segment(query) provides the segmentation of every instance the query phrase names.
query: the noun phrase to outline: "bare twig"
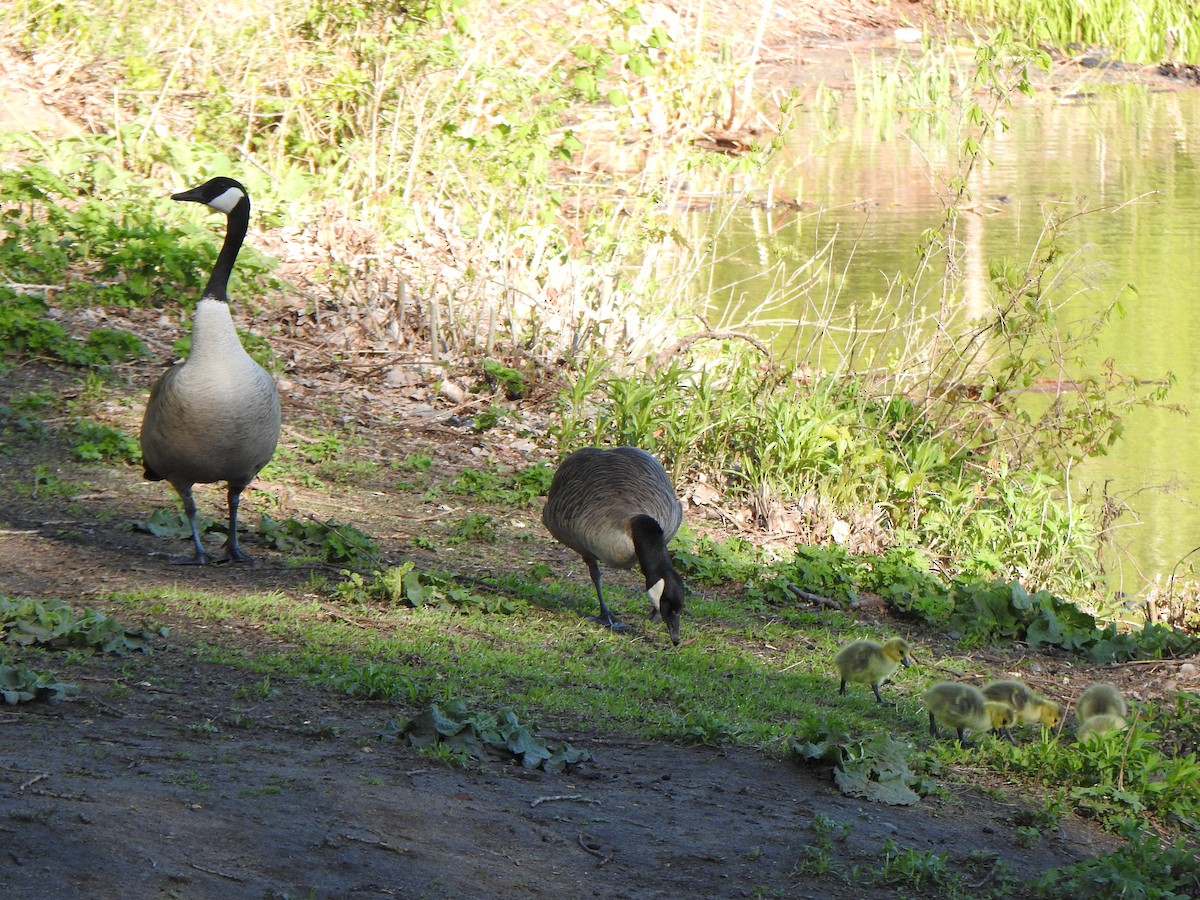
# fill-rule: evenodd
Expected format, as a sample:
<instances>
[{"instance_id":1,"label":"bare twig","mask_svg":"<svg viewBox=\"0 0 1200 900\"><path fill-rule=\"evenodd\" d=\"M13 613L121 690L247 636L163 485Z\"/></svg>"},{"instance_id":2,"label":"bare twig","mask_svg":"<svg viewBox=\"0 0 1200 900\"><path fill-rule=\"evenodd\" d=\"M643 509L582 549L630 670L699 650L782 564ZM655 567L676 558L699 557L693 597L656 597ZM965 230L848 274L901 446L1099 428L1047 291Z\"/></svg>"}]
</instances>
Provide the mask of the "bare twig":
<instances>
[{"instance_id":1,"label":"bare twig","mask_svg":"<svg viewBox=\"0 0 1200 900\"><path fill-rule=\"evenodd\" d=\"M31 786L41 781L50 777L50 773L46 772L37 774L36 776L20 785L18 791L23 792Z\"/></svg>"},{"instance_id":2,"label":"bare twig","mask_svg":"<svg viewBox=\"0 0 1200 900\"><path fill-rule=\"evenodd\" d=\"M578 837L578 842L581 848L586 852L600 859L600 865L603 865L612 860L612 857L603 854L598 848L590 846L585 842L584 836L581 832Z\"/></svg>"},{"instance_id":3,"label":"bare twig","mask_svg":"<svg viewBox=\"0 0 1200 900\"><path fill-rule=\"evenodd\" d=\"M342 837L347 840L354 841L402 855L406 854L410 852L407 848L399 847L378 839L358 837L349 833L343 833Z\"/></svg>"},{"instance_id":4,"label":"bare twig","mask_svg":"<svg viewBox=\"0 0 1200 900\"><path fill-rule=\"evenodd\" d=\"M237 882L242 882L243 878L236 875L205 867L193 862L194 863L190 863L191 867L199 871L203 872Z\"/></svg>"},{"instance_id":5,"label":"bare twig","mask_svg":"<svg viewBox=\"0 0 1200 900\"><path fill-rule=\"evenodd\" d=\"M599 805L599 801L595 799L579 794L572 794L570 795L561 795L545 796L539 797L531 801L531 807L535 807L545 802L572 801Z\"/></svg>"}]
</instances>

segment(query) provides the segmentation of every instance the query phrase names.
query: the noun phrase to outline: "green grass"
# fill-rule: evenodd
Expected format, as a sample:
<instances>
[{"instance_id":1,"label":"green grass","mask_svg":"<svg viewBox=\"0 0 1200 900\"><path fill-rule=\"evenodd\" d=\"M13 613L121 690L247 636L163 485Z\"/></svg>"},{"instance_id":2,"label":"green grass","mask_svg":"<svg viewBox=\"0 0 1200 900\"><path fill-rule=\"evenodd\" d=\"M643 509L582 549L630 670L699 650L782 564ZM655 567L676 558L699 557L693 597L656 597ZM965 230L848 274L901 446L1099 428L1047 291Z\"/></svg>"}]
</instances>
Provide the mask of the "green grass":
<instances>
[{"instance_id":1,"label":"green grass","mask_svg":"<svg viewBox=\"0 0 1200 900\"><path fill-rule=\"evenodd\" d=\"M945 0L944 5L955 14L970 19L1009 24L1020 34L1027 34L1035 41L1063 49L1083 47L1111 54L1114 58L1144 64L1164 62L1200 63L1200 11L1192 0L1090 0L1084 4L1076 0L1040 0L1036 4L1017 0Z\"/></svg>"}]
</instances>

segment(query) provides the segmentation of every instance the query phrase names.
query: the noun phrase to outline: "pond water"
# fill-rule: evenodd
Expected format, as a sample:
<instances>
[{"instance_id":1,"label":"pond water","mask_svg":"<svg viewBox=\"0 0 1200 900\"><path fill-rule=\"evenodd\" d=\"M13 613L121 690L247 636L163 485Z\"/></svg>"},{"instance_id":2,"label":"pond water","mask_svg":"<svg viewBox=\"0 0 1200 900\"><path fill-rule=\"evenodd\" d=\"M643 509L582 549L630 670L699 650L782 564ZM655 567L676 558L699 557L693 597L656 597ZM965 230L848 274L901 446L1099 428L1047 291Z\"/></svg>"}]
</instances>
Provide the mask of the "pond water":
<instances>
[{"instance_id":1,"label":"pond water","mask_svg":"<svg viewBox=\"0 0 1200 900\"><path fill-rule=\"evenodd\" d=\"M1069 318L1094 318L1120 296L1127 312L1104 329L1083 368L1100 374L1108 357L1127 375L1154 381L1172 371L1178 380L1167 401L1187 407L1200 395L1200 181L1200 91L1156 92L1143 87L1126 86L1090 96L1044 100L1008 111L1011 128L986 148L992 164L977 168L970 181L975 210L962 218L964 302L987 303L988 263L998 258L1028 259L1040 236L1047 211L1091 211L1072 222L1068 245L1082 280L1073 283ZM798 349L811 362L815 346L826 369L837 359L837 341L815 342L812 322L875 297L886 306L890 280L913 272L922 230L940 225L945 180L955 153L932 137L913 138L861 116L822 138L804 129L776 163L773 183L802 202L800 209L779 207L747 212L717 228L713 216L696 218L715 240L719 263L706 290L726 286L727 305L713 315L730 325L757 319L756 329L782 350ZM1086 462L1073 473L1073 490L1104 482L1136 512L1121 518L1113 588L1135 592L1144 578L1169 574L1179 561L1200 544L1200 419L1164 409L1137 409L1126 418L1124 436L1107 457ZM772 291L783 298L775 309L755 309ZM811 262L815 254L827 263L822 273Z\"/></svg>"}]
</instances>

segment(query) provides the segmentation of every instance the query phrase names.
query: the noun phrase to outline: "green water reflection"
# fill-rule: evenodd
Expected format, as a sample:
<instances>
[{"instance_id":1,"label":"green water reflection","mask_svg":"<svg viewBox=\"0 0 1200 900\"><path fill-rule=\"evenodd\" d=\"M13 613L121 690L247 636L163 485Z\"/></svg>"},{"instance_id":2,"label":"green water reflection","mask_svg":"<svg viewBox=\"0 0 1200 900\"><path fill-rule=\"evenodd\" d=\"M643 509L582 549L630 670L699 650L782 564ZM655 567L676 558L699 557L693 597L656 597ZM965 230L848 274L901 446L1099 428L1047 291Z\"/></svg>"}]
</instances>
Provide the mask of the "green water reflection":
<instances>
[{"instance_id":1,"label":"green water reflection","mask_svg":"<svg viewBox=\"0 0 1200 900\"><path fill-rule=\"evenodd\" d=\"M975 211L963 217L965 303L987 303L988 261L1005 256L1019 261L1034 249L1048 209L1093 211L1073 224L1071 242L1086 265L1080 293L1071 300L1070 316L1095 317L1130 283L1137 293L1126 297L1127 314L1106 328L1085 367L1097 373L1110 356L1125 374L1159 380L1170 370L1179 380L1168 400L1189 407L1200 390L1200 223L1200 91L1162 92L1125 88L1105 95L1045 102L1009 112L1011 128L988 149L993 165L980 168L971 178ZM913 270L920 233L941 221L941 198L953 153L935 145L917 146L898 132L887 136L859 121L815 150L811 136L799 138L775 171L777 186L804 203L801 207L751 211L717 231L713 218L696 217L696 228L712 230L720 262L707 289L729 285L712 317L734 325L752 316L778 349L818 347L821 367L832 368L844 343L836 333L819 335L818 323L855 305L868 311L873 302L886 313L890 279ZM1110 492L1127 496L1141 523L1129 516L1121 519L1120 542L1127 551L1114 586L1135 590L1141 577L1169 574L1179 559L1200 544L1200 420L1164 410L1140 410L1127 419L1124 439L1107 458L1088 462L1075 473L1075 490L1108 481ZM777 308L755 310L770 292L786 298ZM866 312L864 325L886 324L887 316Z\"/></svg>"}]
</instances>

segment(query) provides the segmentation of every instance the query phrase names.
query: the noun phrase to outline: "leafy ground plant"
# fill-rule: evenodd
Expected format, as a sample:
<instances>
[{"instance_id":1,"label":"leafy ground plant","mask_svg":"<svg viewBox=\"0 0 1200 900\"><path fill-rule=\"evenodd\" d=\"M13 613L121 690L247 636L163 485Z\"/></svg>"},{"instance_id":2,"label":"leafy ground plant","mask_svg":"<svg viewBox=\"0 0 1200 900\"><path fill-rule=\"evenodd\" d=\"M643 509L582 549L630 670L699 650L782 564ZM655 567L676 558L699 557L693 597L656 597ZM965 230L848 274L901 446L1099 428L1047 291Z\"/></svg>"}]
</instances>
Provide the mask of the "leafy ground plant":
<instances>
[{"instance_id":1,"label":"leafy ground plant","mask_svg":"<svg viewBox=\"0 0 1200 900\"><path fill-rule=\"evenodd\" d=\"M33 670L21 665L14 665L0 661L0 697L9 705L38 700L72 699L78 695L78 687L73 684L58 682L52 674Z\"/></svg>"},{"instance_id":2,"label":"leafy ground plant","mask_svg":"<svg viewBox=\"0 0 1200 900\"><path fill-rule=\"evenodd\" d=\"M110 616L93 608L78 612L60 601L12 598L0 596L0 636L6 643L23 646L37 645L55 648L84 648L103 653L123 654L148 651L155 636L149 629L129 629Z\"/></svg>"},{"instance_id":3,"label":"leafy ground plant","mask_svg":"<svg viewBox=\"0 0 1200 900\"><path fill-rule=\"evenodd\" d=\"M824 720L809 723L809 727L791 742L791 753L798 761L831 765L834 779L840 789L849 796L860 797L892 805L911 805L919 802L921 793L932 789L932 785L912 772L909 766L909 752L907 747L886 734L877 734L863 740L852 740L846 732Z\"/></svg>"},{"instance_id":4,"label":"leafy ground plant","mask_svg":"<svg viewBox=\"0 0 1200 900\"><path fill-rule=\"evenodd\" d=\"M404 739L414 747L427 748L438 746L477 760L483 759L486 753L497 752L515 759L525 768L540 768L550 772L562 772L566 766L591 759L591 754L585 750L574 748L565 742L549 745L521 723L511 709L504 708L493 714L469 710L461 700L450 700L441 704L434 703L424 712L402 724L397 719L387 724L383 733L384 740Z\"/></svg>"}]
</instances>

